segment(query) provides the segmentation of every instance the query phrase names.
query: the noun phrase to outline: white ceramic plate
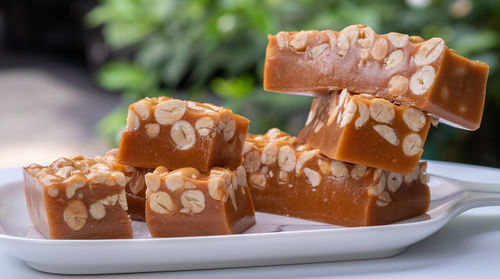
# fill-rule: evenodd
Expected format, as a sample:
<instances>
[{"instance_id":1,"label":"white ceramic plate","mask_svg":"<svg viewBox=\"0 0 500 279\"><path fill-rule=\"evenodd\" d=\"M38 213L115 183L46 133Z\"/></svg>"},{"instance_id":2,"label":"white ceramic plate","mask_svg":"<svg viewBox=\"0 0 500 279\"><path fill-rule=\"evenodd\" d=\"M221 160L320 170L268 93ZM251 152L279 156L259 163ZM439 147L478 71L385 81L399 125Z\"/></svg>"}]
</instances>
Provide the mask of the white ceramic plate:
<instances>
[{"instance_id":1,"label":"white ceramic plate","mask_svg":"<svg viewBox=\"0 0 500 279\"><path fill-rule=\"evenodd\" d=\"M435 174L431 176L431 205L427 214L391 225L355 228L347 228L257 212L257 224L244 234L240 235L151 239L143 222L134 222L134 239L128 240L46 240L31 225L26 210L21 173L18 169L0 170L0 248L10 255L23 261L32 268L46 272L72 274L117 273L217 268L285 264L379 258L392 256L402 252L409 246L427 237L442 227L452 218L464 211L476 207L495 205L500 205L500 171L495 169L439 162L429 162L429 172ZM483 177L482 181L468 182L457 179L467 180L468 174L473 172L475 177ZM455 177L455 179L445 178L439 176Z\"/></svg>"}]
</instances>

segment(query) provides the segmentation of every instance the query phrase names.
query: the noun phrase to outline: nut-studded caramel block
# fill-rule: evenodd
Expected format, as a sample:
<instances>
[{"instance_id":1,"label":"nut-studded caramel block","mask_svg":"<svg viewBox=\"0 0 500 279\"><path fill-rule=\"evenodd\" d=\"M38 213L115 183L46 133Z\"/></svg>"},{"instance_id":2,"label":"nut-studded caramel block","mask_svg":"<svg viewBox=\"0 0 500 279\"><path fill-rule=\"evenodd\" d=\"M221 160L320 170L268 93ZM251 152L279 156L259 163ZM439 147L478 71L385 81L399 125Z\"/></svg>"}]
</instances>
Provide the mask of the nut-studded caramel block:
<instances>
[{"instance_id":1,"label":"nut-studded caramel block","mask_svg":"<svg viewBox=\"0 0 500 279\"><path fill-rule=\"evenodd\" d=\"M423 151L423 146L432 120L431 116L417 109L401 105L395 105L384 99L374 97L366 94L356 95L351 95L344 89L340 95L336 92L316 98L313 102L306 125L298 136L299 142L307 142L312 148L316 148L329 158L383 169L404 174L411 173L416 167Z\"/></svg>"},{"instance_id":2,"label":"nut-studded caramel block","mask_svg":"<svg viewBox=\"0 0 500 279\"><path fill-rule=\"evenodd\" d=\"M47 167L34 164L24 168L24 177L27 206L30 218L35 227L47 238L58 239L98 239L121 238L132 238L132 231L130 219L127 213L127 205L125 187L129 179L123 172L114 170L111 164L103 158L85 159L79 155L70 159L60 158Z\"/></svg>"},{"instance_id":3,"label":"nut-studded caramel block","mask_svg":"<svg viewBox=\"0 0 500 279\"><path fill-rule=\"evenodd\" d=\"M213 166L223 166L236 169L242 162L241 152L248 129L249 120L241 116L233 114L231 110L209 104L202 104L190 101L177 100L165 97L147 98L130 105L128 114L127 127L122 135L118 157L120 163L143 168L155 168L159 166L164 166L169 169L176 169L184 167L192 167L202 171L207 171Z\"/></svg>"},{"instance_id":4,"label":"nut-studded caramel block","mask_svg":"<svg viewBox=\"0 0 500 279\"><path fill-rule=\"evenodd\" d=\"M214 167L208 172L204 174L193 168L183 168L170 172L163 167L156 168L154 172L146 174L145 179L147 187L146 194L146 220L151 236L156 237L170 237L212 235L234 234L243 232L255 223L254 208L247 185L244 169L240 165L235 172L225 168Z\"/></svg>"},{"instance_id":5,"label":"nut-studded caramel block","mask_svg":"<svg viewBox=\"0 0 500 279\"><path fill-rule=\"evenodd\" d=\"M136 168L128 165L121 164L117 162L118 149L111 149L106 153L105 158L112 166L116 170L123 172L129 179L125 187L128 209L127 211L130 216L132 220L145 221L145 201L146 203L145 192L146 188L144 178L145 174L149 172L153 171L153 169L140 168Z\"/></svg>"},{"instance_id":6,"label":"nut-studded caramel block","mask_svg":"<svg viewBox=\"0 0 500 279\"><path fill-rule=\"evenodd\" d=\"M479 129L484 105L486 84L489 68L487 64L466 59L447 47L442 39L435 38L425 41L421 37L404 35L399 33L377 34L369 27L361 25L351 25L339 32L324 31L279 32L276 36L269 36L264 74L264 90L291 93L323 93L333 90L347 89L353 92L370 94L406 105L415 107L471 130Z\"/></svg>"},{"instance_id":7,"label":"nut-studded caramel block","mask_svg":"<svg viewBox=\"0 0 500 279\"><path fill-rule=\"evenodd\" d=\"M411 174L404 175L369 167L332 160L324 156L316 149L312 149L307 145L298 145L295 138L276 129L270 129L266 135L249 135L245 145L244 166L246 170L249 187L256 210L276 214L289 216L345 226L359 226L382 225L414 217L426 212L430 201L430 193L427 184L429 178L426 172L426 162L421 162Z\"/></svg>"}]
</instances>

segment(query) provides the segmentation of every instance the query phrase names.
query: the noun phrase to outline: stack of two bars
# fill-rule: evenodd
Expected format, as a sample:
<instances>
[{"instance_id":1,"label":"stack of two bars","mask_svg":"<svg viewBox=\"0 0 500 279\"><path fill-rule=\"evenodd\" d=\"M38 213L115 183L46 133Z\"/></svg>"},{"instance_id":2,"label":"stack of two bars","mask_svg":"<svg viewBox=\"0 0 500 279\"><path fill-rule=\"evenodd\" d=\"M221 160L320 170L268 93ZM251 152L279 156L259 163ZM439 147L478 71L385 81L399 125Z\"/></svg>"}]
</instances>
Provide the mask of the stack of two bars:
<instances>
[{"instance_id":1,"label":"stack of two bars","mask_svg":"<svg viewBox=\"0 0 500 279\"><path fill-rule=\"evenodd\" d=\"M423 38L394 33L380 35L364 25L352 25L339 32L323 31L280 32L275 36L269 36L264 74L264 90L295 94L307 94L315 96L306 124L296 139L273 129L264 136L248 137L244 163L248 174L253 201L257 210L348 226L376 225L390 223L425 213L429 204L428 176L426 172L426 162L419 162L430 124L440 118L459 126L474 130L479 128L484 104L488 65L466 59L447 47L442 39L436 37L424 42Z\"/></svg>"},{"instance_id":2,"label":"stack of two bars","mask_svg":"<svg viewBox=\"0 0 500 279\"><path fill-rule=\"evenodd\" d=\"M212 105L171 99L167 97L145 99L130 105L126 129L123 133L119 149L109 151L105 156L87 159L80 156L58 159L49 166L44 167L34 164L24 168L25 189L29 214L34 225L45 237L57 239L133 238L131 219L145 221L152 237L169 237L241 233L255 223L255 213L242 164L242 152L250 121L223 108Z\"/></svg>"}]
</instances>

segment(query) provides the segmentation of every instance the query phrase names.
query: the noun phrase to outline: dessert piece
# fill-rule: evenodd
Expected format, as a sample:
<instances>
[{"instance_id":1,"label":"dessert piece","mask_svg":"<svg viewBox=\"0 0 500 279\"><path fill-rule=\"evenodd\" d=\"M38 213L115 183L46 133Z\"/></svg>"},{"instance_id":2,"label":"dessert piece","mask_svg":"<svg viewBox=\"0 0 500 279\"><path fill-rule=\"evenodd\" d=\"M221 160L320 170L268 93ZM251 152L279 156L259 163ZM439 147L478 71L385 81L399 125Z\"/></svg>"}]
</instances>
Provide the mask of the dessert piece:
<instances>
[{"instance_id":1,"label":"dessert piece","mask_svg":"<svg viewBox=\"0 0 500 279\"><path fill-rule=\"evenodd\" d=\"M479 128L484 105L486 84L489 68L487 64L466 59L447 47L442 38L435 38L425 41L420 37L394 33L378 35L369 27L361 25L351 25L339 32L326 30L320 31L281 32L274 36L269 36L264 73L264 90L291 93L323 93L334 90L346 89L352 92L369 94L423 110L456 124L472 130Z\"/></svg>"},{"instance_id":2,"label":"dessert piece","mask_svg":"<svg viewBox=\"0 0 500 279\"><path fill-rule=\"evenodd\" d=\"M143 168L155 168L159 166L164 166L169 169L175 169L185 167L192 167L202 171L207 171L213 166L224 166L234 169L241 164L241 152L248 129L249 120L241 116L233 114L231 110L209 104L202 104L190 101L177 100L165 97L147 98L130 105L128 115L126 130L123 132L119 149L118 159L120 163Z\"/></svg>"},{"instance_id":3,"label":"dessert piece","mask_svg":"<svg viewBox=\"0 0 500 279\"><path fill-rule=\"evenodd\" d=\"M248 183L256 210L271 213L345 226L358 226L381 225L407 219L425 213L430 203L430 193L427 185L429 178L426 172L426 162L419 163L411 174L405 175L374 168L332 160L322 155L319 150L310 148L307 144L299 145L295 138L277 129L271 129L264 135L248 135L244 150L244 165L247 175Z\"/></svg>"},{"instance_id":4,"label":"dessert piece","mask_svg":"<svg viewBox=\"0 0 500 279\"><path fill-rule=\"evenodd\" d=\"M423 151L423 146L432 120L431 116L417 109L405 106L397 106L384 99L374 97L370 95L351 95L344 89L340 95L336 92L316 98L313 102L306 125L298 136L299 142L307 142L312 148L316 148L329 158L384 169L398 173L407 174L411 173L417 165Z\"/></svg>"},{"instance_id":5,"label":"dessert piece","mask_svg":"<svg viewBox=\"0 0 500 279\"><path fill-rule=\"evenodd\" d=\"M123 172L114 170L112 166L104 158L85 159L81 156L76 156L70 159L60 158L47 167L33 164L23 169L27 206L30 218L35 227L47 238L58 239L98 239L121 238L132 238L132 231L130 219L127 213L127 205L125 189L128 179Z\"/></svg>"},{"instance_id":6,"label":"dessert piece","mask_svg":"<svg viewBox=\"0 0 500 279\"><path fill-rule=\"evenodd\" d=\"M129 179L125 187L128 209L127 211L130 216L132 220L145 221L145 201L146 203L145 192L146 188L144 178L145 174L149 172L153 171L153 169L140 168L136 168L132 166L128 165L121 164L117 162L118 149L111 149L106 153L105 158L106 161L113 166L114 169L123 172Z\"/></svg>"},{"instance_id":7,"label":"dessert piece","mask_svg":"<svg viewBox=\"0 0 500 279\"><path fill-rule=\"evenodd\" d=\"M146 220L151 236L156 237L170 237L189 236L235 234L243 232L255 223L254 208L247 185L245 173L241 166L234 172L225 168L214 167L208 173L201 173L193 168L182 168L169 173L165 167L157 167L154 172L146 174L145 179L147 187L146 194Z\"/></svg>"}]
</instances>

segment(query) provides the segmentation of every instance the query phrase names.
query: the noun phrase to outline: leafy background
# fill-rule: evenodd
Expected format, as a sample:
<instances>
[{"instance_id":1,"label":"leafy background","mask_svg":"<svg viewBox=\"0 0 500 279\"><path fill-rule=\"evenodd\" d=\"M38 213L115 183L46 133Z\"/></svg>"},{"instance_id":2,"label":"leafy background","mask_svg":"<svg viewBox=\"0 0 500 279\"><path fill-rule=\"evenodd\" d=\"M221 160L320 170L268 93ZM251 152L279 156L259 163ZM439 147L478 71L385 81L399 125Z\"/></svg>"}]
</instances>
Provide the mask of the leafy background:
<instances>
[{"instance_id":1,"label":"leafy background","mask_svg":"<svg viewBox=\"0 0 500 279\"><path fill-rule=\"evenodd\" d=\"M467 0L440 0L374 1L368 0L346 1L222 0L164 1L160 0L103 0L84 17L89 28L101 28L105 43L112 49L114 58L105 64L96 74L98 84L108 90L122 92L122 106L114 111L100 122L99 129L114 146L118 144L119 136L125 124L127 104L147 96L168 95L205 102L211 102L223 105L251 119L251 133L262 133L271 127L279 127L295 135L304 124L311 98L264 92L262 88L263 67L268 34L274 34L282 30L332 29L338 31L348 25L360 23L371 26L378 33L396 32L420 35L426 39L436 36L443 37L449 46L462 55L488 63L490 67L486 106L481 129L475 132L465 131L442 125L431 130L425 146L424 158L472 163L500 167L499 133L496 125L500 120L497 111L500 107L500 81L498 75L500 36L500 0L471 1Z\"/></svg>"}]
</instances>

